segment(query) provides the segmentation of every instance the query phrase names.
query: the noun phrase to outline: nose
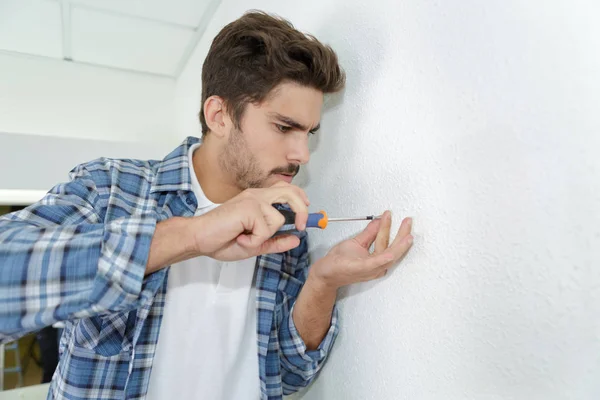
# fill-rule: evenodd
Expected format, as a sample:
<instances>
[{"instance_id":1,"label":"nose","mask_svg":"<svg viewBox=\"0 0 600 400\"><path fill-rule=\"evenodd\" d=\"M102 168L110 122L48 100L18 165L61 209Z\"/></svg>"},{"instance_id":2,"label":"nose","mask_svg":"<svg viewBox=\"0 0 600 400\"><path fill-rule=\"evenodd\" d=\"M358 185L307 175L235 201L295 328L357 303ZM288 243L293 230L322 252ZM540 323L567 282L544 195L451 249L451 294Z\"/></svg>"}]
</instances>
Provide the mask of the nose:
<instances>
[{"instance_id":1,"label":"nose","mask_svg":"<svg viewBox=\"0 0 600 400\"><path fill-rule=\"evenodd\" d=\"M310 156L308 142L308 135L298 135L290 144L287 158L290 163L301 165L307 164L309 160Z\"/></svg>"}]
</instances>

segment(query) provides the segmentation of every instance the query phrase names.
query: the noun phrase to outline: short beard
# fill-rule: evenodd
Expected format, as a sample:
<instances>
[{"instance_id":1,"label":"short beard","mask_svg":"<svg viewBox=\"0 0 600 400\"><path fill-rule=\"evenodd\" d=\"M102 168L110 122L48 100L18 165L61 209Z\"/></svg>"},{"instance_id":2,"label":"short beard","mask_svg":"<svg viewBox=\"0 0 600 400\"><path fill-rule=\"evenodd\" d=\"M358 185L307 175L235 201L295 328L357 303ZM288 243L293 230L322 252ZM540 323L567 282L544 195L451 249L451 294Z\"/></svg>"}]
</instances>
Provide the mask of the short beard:
<instances>
[{"instance_id":1,"label":"short beard","mask_svg":"<svg viewBox=\"0 0 600 400\"><path fill-rule=\"evenodd\" d=\"M250 151L242 131L235 128L230 132L228 143L222 151L219 158L219 164L222 170L233 175L236 184L241 191L249 188L262 188L267 176L261 172L258 162L255 157Z\"/></svg>"}]
</instances>

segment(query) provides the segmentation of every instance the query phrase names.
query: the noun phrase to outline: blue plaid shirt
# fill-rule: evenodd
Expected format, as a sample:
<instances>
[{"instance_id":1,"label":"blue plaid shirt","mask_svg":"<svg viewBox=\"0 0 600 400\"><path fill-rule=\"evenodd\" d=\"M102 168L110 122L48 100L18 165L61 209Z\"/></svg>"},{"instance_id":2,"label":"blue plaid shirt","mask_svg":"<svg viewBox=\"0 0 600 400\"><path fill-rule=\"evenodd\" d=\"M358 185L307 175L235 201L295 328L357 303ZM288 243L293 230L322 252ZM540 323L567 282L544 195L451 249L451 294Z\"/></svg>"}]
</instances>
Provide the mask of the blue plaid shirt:
<instances>
[{"instance_id":1,"label":"blue plaid shirt","mask_svg":"<svg viewBox=\"0 0 600 400\"><path fill-rule=\"evenodd\" d=\"M169 267L144 277L151 241L156 223L174 216L192 217L197 207L190 180L188 149L200 139L189 137L162 161L121 160L102 158L78 166L71 171L69 182L57 185L39 202L25 209L0 218L0 340L6 342L59 321L65 321L66 327L60 341L61 357L48 394L48 399L143 399L147 391L165 303ZM307 276L309 263L305 233L299 247L288 252L257 257L257 325L261 399L281 399L283 395L292 393L311 382L321 368L337 334L337 310L334 311L329 331L317 350L308 352L294 325L291 310Z\"/></svg>"}]
</instances>

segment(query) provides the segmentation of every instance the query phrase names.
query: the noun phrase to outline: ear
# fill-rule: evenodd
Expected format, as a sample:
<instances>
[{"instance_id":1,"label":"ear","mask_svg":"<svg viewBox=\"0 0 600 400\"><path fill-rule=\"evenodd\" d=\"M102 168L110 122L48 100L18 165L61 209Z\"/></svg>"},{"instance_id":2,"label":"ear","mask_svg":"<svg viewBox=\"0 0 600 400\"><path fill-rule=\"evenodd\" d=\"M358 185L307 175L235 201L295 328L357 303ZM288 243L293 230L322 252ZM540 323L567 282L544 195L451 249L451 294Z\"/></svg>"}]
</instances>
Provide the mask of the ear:
<instances>
[{"instance_id":1,"label":"ear","mask_svg":"<svg viewBox=\"0 0 600 400\"><path fill-rule=\"evenodd\" d=\"M225 136L229 131L231 122L226 107L225 102L220 96L212 96L207 98L203 106L203 110L206 122L210 131L219 137Z\"/></svg>"}]
</instances>

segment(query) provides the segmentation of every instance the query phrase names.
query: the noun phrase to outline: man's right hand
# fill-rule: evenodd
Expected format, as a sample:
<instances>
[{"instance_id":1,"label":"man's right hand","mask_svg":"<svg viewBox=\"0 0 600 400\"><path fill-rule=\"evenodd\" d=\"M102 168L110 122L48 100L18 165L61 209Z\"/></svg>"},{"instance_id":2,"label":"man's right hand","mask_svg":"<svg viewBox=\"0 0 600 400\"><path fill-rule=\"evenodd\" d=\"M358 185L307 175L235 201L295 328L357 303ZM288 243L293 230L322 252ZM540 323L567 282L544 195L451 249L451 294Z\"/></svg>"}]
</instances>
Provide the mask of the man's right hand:
<instances>
[{"instance_id":1,"label":"man's right hand","mask_svg":"<svg viewBox=\"0 0 600 400\"><path fill-rule=\"evenodd\" d=\"M285 217L272 205L277 203L288 204L296 214L295 226L299 230L304 230L307 222L309 201L303 190L296 186L284 182L280 182L268 188L248 189L211 211L200 216L188 218L174 217L158 223L153 236L145 273L149 274L172 264L199 256L207 256L224 261L235 261L263 254L284 252L298 246L300 242L298 238L292 235L281 235L273 238L274 233L285 223Z\"/></svg>"},{"instance_id":2,"label":"man's right hand","mask_svg":"<svg viewBox=\"0 0 600 400\"><path fill-rule=\"evenodd\" d=\"M292 235L284 235L273 237L275 233L285 222L283 215L271 205L278 203L287 203L296 214L296 227L300 230L305 229L308 216L308 210L309 200L303 190L296 186L284 182L280 182L268 188L248 189L211 211L199 217L194 217L193 226L193 233L195 248L199 254L224 261L231 261L243 259L263 254L284 252L298 246L300 242L298 238Z\"/></svg>"}]
</instances>

